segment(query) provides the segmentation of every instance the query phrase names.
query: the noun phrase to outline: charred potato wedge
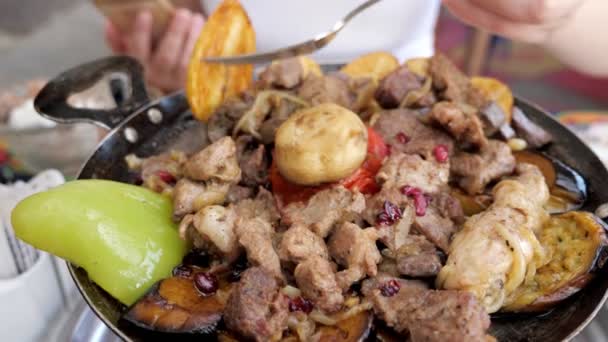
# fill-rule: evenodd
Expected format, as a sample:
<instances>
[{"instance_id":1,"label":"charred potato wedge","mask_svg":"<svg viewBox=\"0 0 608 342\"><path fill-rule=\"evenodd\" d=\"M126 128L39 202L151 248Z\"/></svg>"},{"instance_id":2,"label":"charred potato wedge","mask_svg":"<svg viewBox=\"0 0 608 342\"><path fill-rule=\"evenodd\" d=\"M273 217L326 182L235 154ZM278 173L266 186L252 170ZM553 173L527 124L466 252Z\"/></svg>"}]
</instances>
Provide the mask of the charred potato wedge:
<instances>
[{"instance_id":1,"label":"charred potato wedge","mask_svg":"<svg viewBox=\"0 0 608 342\"><path fill-rule=\"evenodd\" d=\"M406 61L405 64L407 66L408 70L417 75L421 77L427 77L429 74L429 66L430 62L429 58L414 58Z\"/></svg>"},{"instance_id":2,"label":"charred potato wedge","mask_svg":"<svg viewBox=\"0 0 608 342\"><path fill-rule=\"evenodd\" d=\"M214 295L204 296L197 290L194 284L193 277L196 271L193 271L191 276L187 277L176 276L162 280L154 286L148 293L129 309L127 313L123 316L123 320L144 329L167 333L213 334L222 317L227 297L231 288L230 283L220 281L220 288Z\"/></svg>"},{"instance_id":3,"label":"charred potato wedge","mask_svg":"<svg viewBox=\"0 0 608 342\"><path fill-rule=\"evenodd\" d=\"M229 66L217 63L203 63L202 58L213 56L230 56L251 53L255 52L255 34L249 19L245 11L238 0L224 0L211 15L208 19L197 41L189 62L186 90L187 98L194 115L199 120L206 121L218 106L227 98L235 96L248 88L252 82L253 70L253 65L233 65Z\"/></svg>"},{"instance_id":4,"label":"charred potato wedge","mask_svg":"<svg viewBox=\"0 0 608 342\"><path fill-rule=\"evenodd\" d=\"M606 226L600 219L587 212L574 211L552 217L544 226L539 236L540 243L545 249L550 257L550 262L544 266L538 269L534 278L516 290L508 300L502 311L521 312L534 312L548 309L582 289L594 276L594 272L603 267L608 257Z\"/></svg>"},{"instance_id":5,"label":"charred potato wedge","mask_svg":"<svg viewBox=\"0 0 608 342\"><path fill-rule=\"evenodd\" d=\"M376 80L379 80L400 66L398 60L391 54L387 52L373 52L359 57L344 66L340 71L349 76L354 78L363 77L370 77Z\"/></svg>"}]
</instances>

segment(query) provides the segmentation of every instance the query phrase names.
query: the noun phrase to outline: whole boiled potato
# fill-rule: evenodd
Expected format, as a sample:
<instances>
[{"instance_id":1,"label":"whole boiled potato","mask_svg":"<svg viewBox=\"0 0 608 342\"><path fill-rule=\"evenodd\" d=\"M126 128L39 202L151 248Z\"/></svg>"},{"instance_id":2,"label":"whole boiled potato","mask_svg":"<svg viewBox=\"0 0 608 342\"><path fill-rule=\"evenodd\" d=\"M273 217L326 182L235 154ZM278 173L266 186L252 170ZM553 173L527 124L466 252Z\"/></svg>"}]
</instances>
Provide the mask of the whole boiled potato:
<instances>
[{"instance_id":1,"label":"whole boiled potato","mask_svg":"<svg viewBox=\"0 0 608 342\"><path fill-rule=\"evenodd\" d=\"M367 131L366 127L357 114L336 104L326 103L298 111L291 116L278 128L275 139L275 158L280 173L291 182L303 185L314 185L322 183L338 181L352 174L362 163L366 157L367 147Z\"/></svg>"}]
</instances>

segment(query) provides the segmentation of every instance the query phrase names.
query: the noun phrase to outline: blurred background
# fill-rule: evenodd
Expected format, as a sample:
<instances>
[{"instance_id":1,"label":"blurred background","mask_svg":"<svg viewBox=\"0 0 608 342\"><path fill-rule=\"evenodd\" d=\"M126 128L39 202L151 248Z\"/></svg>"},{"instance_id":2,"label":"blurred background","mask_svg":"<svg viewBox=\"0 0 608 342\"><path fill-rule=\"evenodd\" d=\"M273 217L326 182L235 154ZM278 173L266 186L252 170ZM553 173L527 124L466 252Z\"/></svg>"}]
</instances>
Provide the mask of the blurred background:
<instances>
[{"instance_id":1,"label":"blurred background","mask_svg":"<svg viewBox=\"0 0 608 342\"><path fill-rule=\"evenodd\" d=\"M13 142L29 133L20 132L17 136L3 128L8 114L31 100L45 80L75 65L111 54L103 39L103 17L89 0L1 0L0 8L0 181L9 182L28 178L39 166L26 160L32 149L40 151L44 143L44 154L57 152L53 160L66 159L59 165L67 179L75 175L78 167L104 133L87 124L74 134L86 137L88 142L78 151L55 151L49 140L38 141L29 146ZM546 108L578 132L598 153L604 160L608 160L608 99L608 79L600 79L582 75L565 67L541 49L534 46L513 42L486 34L467 27L443 10L437 28L437 49L444 52L465 70L472 74L483 74L497 77L511 86L514 92ZM31 321L37 321L49 331L45 336L44 341L111 341L115 339L84 305L72 286L61 262L54 261L52 268L59 274L55 279L56 283L45 283L49 287L56 286L61 292L60 300L49 300L51 307L33 316ZM600 323L594 323L578 341L607 341ZM7 286L0 276L0 297ZM7 333L5 327L0 327L0 337ZM602 312L599 317L602 322L606 313ZM26 128L31 122L21 123ZM31 104L22 110L31 110Z\"/></svg>"}]
</instances>

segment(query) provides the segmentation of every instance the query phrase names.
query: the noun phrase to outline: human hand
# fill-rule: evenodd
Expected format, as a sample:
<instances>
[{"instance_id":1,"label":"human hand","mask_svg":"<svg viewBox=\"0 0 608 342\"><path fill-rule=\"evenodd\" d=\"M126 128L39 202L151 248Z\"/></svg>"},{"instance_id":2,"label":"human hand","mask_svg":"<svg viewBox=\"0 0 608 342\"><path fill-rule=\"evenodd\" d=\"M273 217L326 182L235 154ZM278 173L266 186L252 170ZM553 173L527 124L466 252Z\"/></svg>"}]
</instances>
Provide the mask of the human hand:
<instances>
[{"instance_id":1,"label":"human hand","mask_svg":"<svg viewBox=\"0 0 608 342\"><path fill-rule=\"evenodd\" d=\"M553 31L561 26L571 18L579 7L587 0L443 0L444 5L449 8L452 13L466 23L506 37L532 43L543 43L547 41Z\"/></svg>"},{"instance_id":2,"label":"human hand","mask_svg":"<svg viewBox=\"0 0 608 342\"><path fill-rule=\"evenodd\" d=\"M152 15L147 12L139 13L130 32L121 32L108 20L106 24L105 34L107 43L115 53L128 55L137 59L144 67L147 83L163 91L170 92L183 88L185 84L187 69L192 51L204 24L204 17L200 14L192 12L186 9L177 9L175 14L162 37L156 42L152 42Z\"/></svg>"}]
</instances>

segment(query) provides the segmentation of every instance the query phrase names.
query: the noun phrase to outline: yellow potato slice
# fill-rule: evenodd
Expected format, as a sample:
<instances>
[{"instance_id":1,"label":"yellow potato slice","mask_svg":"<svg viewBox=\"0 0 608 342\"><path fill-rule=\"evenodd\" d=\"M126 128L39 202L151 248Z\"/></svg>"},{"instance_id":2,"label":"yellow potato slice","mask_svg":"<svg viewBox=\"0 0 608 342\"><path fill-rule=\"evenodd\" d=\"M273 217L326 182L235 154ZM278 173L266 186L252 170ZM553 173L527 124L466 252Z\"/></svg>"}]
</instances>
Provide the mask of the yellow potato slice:
<instances>
[{"instance_id":1,"label":"yellow potato slice","mask_svg":"<svg viewBox=\"0 0 608 342\"><path fill-rule=\"evenodd\" d=\"M253 70L253 65L237 65L229 66L221 64L206 63L202 62L202 57L213 56L227 56L251 53L255 52L255 33L246 12L238 0L223 0L222 2L207 20L194 48L188 69L186 92L187 98L195 117L199 120L206 121L214 111L225 99L238 94L248 88L252 82Z\"/></svg>"},{"instance_id":2,"label":"yellow potato slice","mask_svg":"<svg viewBox=\"0 0 608 342\"><path fill-rule=\"evenodd\" d=\"M397 68L399 64L398 60L391 54L387 52L373 52L359 57L344 66L340 71L352 77L371 77L377 80L382 78Z\"/></svg>"},{"instance_id":3,"label":"yellow potato slice","mask_svg":"<svg viewBox=\"0 0 608 342\"><path fill-rule=\"evenodd\" d=\"M320 76L322 75L322 71L318 63L309 57L305 56L300 56L299 59L304 71L303 73L305 78L307 75L312 74L316 76Z\"/></svg>"},{"instance_id":4,"label":"yellow potato slice","mask_svg":"<svg viewBox=\"0 0 608 342\"><path fill-rule=\"evenodd\" d=\"M429 72L429 58L426 58L422 57L420 58L416 58L410 59L405 62L405 64L410 71L415 74L421 77L425 77L428 76Z\"/></svg>"},{"instance_id":5,"label":"yellow potato slice","mask_svg":"<svg viewBox=\"0 0 608 342\"><path fill-rule=\"evenodd\" d=\"M489 99L496 102L506 114L507 118L507 123L511 121L512 110L514 102L513 94L508 86L495 78L487 77L480 77L476 76L471 78L471 84L478 89Z\"/></svg>"}]
</instances>

